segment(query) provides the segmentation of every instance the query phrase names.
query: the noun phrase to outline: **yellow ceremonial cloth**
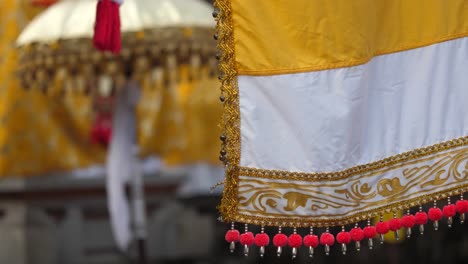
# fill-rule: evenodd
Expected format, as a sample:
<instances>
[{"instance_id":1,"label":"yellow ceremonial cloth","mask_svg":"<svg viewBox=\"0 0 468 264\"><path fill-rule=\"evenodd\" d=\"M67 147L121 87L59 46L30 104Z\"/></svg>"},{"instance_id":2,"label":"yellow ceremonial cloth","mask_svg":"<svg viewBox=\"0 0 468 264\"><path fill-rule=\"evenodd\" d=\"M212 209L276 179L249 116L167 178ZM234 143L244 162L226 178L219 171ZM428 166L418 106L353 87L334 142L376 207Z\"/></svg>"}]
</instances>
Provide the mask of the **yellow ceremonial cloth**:
<instances>
[{"instance_id":1,"label":"yellow ceremonial cloth","mask_svg":"<svg viewBox=\"0 0 468 264\"><path fill-rule=\"evenodd\" d=\"M26 91L21 89L15 73L17 66L17 53L14 46L14 42L21 29L34 15L35 11L22 1L12 0L1 0L0 5L0 141L0 177L15 176L19 177L44 174L50 172L68 170L104 162L104 151L100 147L91 145L89 141L89 134L92 118L90 103L90 98L82 96L73 96L67 95L63 98L50 98L35 90Z\"/></svg>"},{"instance_id":2,"label":"yellow ceremonial cloth","mask_svg":"<svg viewBox=\"0 0 468 264\"><path fill-rule=\"evenodd\" d=\"M301 72L351 66L365 63L375 56L423 46L468 35L468 4L466 0L357 0L348 1L342 0L275 0L273 5L271 0L238 0L231 1L233 13L232 17L234 28L235 53L238 71L242 75L264 75ZM460 21L460 17L467 18Z\"/></svg>"}]
</instances>

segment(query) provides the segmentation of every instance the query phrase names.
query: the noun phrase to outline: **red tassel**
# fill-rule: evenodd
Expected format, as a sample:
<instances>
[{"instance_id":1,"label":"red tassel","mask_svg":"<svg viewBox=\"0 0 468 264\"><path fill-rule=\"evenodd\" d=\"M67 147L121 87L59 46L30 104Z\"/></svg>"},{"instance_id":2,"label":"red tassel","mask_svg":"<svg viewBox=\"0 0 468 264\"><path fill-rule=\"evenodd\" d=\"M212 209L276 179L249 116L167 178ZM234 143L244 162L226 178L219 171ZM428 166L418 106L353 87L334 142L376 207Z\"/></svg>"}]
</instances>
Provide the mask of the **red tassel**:
<instances>
[{"instance_id":1,"label":"red tassel","mask_svg":"<svg viewBox=\"0 0 468 264\"><path fill-rule=\"evenodd\" d=\"M116 2L109 0L100 0L97 5L95 27L94 35L93 40L94 45L98 50L105 51L110 51L114 53L119 53L121 49L120 17L119 10L119 6Z\"/></svg>"}]
</instances>

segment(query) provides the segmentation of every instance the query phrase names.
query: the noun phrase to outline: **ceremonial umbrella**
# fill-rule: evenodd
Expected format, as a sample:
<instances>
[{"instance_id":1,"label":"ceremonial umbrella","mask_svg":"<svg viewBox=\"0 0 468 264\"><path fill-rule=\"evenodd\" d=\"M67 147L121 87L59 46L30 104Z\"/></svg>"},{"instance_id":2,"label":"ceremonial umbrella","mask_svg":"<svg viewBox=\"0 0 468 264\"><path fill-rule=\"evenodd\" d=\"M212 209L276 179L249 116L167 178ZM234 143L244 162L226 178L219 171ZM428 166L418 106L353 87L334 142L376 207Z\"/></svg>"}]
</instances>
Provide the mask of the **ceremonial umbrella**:
<instances>
[{"instance_id":1,"label":"ceremonial umbrella","mask_svg":"<svg viewBox=\"0 0 468 264\"><path fill-rule=\"evenodd\" d=\"M20 56L19 77L23 86L30 89L39 89L54 98L60 99L64 94L88 94L93 97L97 105L108 106L108 99L119 93L121 97L132 94L131 90L137 90L144 95L148 90L165 88L173 93L180 80L178 74L181 65L188 65L190 80L196 80L204 74L214 76L215 70L214 55L215 51L211 36L213 23L209 16L211 9L205 2L194 0L135 0L127 1L120 8L122 23L122 52L118 55L98 52L92 46L91 38L93 34L94 21L96 6L94 0L86 0L78 1L69 0L58 2L40 15L27 26L17 40ZM136 216L134 220L137 230L143 230L143 232L136 232L140 241L144 240L144 219L143 200L140 175L137 172L133 180L136 192L134 200ZM120 240L121 247L127 246L125 234ZM134 101L125 103L134 109ZM123 127L124 130L134 130L134 127ZM109 170L121 174L122 170ZM134 160L132 155L125 160ZM115 139L118 131L113 131ZM132 152L127 148L127 154Z\"/></svg>"}]
</instances>

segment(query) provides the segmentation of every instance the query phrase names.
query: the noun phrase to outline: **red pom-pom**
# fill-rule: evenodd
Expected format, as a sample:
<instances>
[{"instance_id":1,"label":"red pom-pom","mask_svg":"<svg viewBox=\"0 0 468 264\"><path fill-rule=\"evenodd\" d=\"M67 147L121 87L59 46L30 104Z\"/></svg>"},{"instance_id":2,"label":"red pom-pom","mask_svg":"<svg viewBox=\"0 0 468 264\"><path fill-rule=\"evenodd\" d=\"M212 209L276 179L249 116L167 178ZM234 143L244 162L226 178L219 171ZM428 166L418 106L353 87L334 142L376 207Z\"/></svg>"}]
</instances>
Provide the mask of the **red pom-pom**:
<instances>
[{"instance_id":1,"label":"red pom-pom","mask_svg":"<svg viewBox=\"0 0 468 264\"><path fill-rule=\"evenodd\" d=\"M270 240L268 235L264 233L260 233L255 236L255 242L256 246L260 247L265 246L267 246L269 244Z\"/></svg>"},{"instance_id":2,"label":"red pom-pom","mask_svg":"<svg viewBox=\"0 0 468 264\"><path fill-rule=\"evenodd\" d=\"M341 244L347 244L351 242L351 236L349 232L342 231L338 233L336 237L337 242Z\"/></svg>"},{"instance_id":3,"label":"red pom-pom","mask_svg":"<svg viewBox=\"0 0 468 264\"><path fill-rule=\"evenodd\" d=\"M457 212L461 214L464 213L468 212L468 200L460 200L456 202L456 208Z\"/></svg>"},{"instance_id":4,"label":"red pom-pom","mask_svg":"<svg viewBox=\"0 0 468 264\"><path fill-rule=\"evenodd\" d=\"M406 228L412 228L415 224L415 216L411 215L407 215L403 216L401 220L402 226L404 226Z\"/></svg>"},{"instance_id":5,"label":"red pom-pom","mask_svg":"<svg viewBox=\"0 0 468 264\"><path fill-rule=\"evenodd\" d=\"M367 226L363 229L364 235L365 237L369 239L375 237L376 233L376 228L373 226Z\"/></svg>"},{"instance_id":6,"label":"red pom-pom","mask_svg":"<svg viewBox=\"0 0 468 264\"><path fill-rule=\"evenodd\" d=\"M250 246L254 243L254 236L252 232L247 232L240 235L240 239L239 240L241 245L245 245Z\"/></svg>"},{"instance_id":7,"label":"red pom-pom","mask_svg":"<svg viewBox=\"0 0 468 264\"><path fill-rule=\"evenodd\" d=\"M288 241L288 237L284 234L280 233L281 234L276 234L273 238L273 243L275 247L283 247L287 245Z\"/></svg>"},{"instance_id":8,"label":"red pom-pom","mask_svg":"<svg viewBox=\"0 0 468 264\"><path fill-rule=\"evenodd\" d=\"M322 233L320 237L320 244L325 245L332 246L334 244L335 240L334 236L332 234L325 232L326 233Z\"/></svg>"},{"instance_id":9,"label":"red pom-pom","mask_svg":"<svg viewBox=\"0 0 468 264\"><path fill-rule=\"evenodd\" d=\"M306 235L303 240L304 246L308 247L312 247L314 248L318 246L319 245L319 241L318 236L314 235Z\"/></svg>"},{"instance_id":10,"label":"red pom-pom","mask_svg":"<svg viewBox=\"0 0 468 264\"><path fill-rule=\"evenodd\" d=\"M390 226L389 228L389 223L385 221L381 221L383 222L378 222L376 225L376 232L379 234L384 234L388 233Z\"/></svg>"},{"instance_id":11,"label":"red pom-pom","mask_svg":"<svg viewBox=\"0 0 468 264\"><path fill-rule=\"evenodd\" d=\"M293 248L297 248L301 246L302 244L302 237L298 234L291 234L289 237L288 241L288 245Z\"/></svg>"},{"instance_id":12,"label":"red pom-pom","mask_svg":"<svg viewBox=\"0 0 468 264\"><path fill-rule=\"evenodd\" d=\"M428 220L428 217L426 213L424 212L417 212L415 215L415 223L419 225L424 224L426 224Z\"/></svg>"},{"instance_id":13,"label":"red pom-pom","mask_svg":"<svg viewBox=\"0 0 468 264\"><path fill-rule=\"evenodd\" d=\"M389 229L393 231L396 231L400 229L402 225L401 220L398 218L394 218L390 220L389 221Z\"/></svg>"},{"instance_id":14,"label":"red pom-pom","mask_svg":"<svg viewBox=\"0 0 468 264\"><path fill-rule=\"evenodd\" d=\"M350 233L351 239L354 241L361 241L364 237L364 232L361 228L357 227L352 229L351 228Z\"/></svg>"},{"instance_id":15,"label":"red pom-pom","mask_svg":"<svg viewBox=\"0 0 468 264\"><path fill-rule=\"evenodd\" d=\"M228 230L225 235L225 240L229 243L234 242L238 242L239 240L240 234L238 230Z\"/></svg>"},{"instance_id":16,"label":"red pom-pom","mask_svg":"<svg viewBox=\"0 0 468 264\"><path fill-rule=\"evenodd\" d=\"M455 216L456 212L456 206L454 204L450 204L443 207L443 215L448 218L448 217L452 217Z\"/></svg>"},{"instance_id":17,"label":"red pom-pom","mask_svg":"<svg viewBox=\"0 0 468 264\"><path fill-rule=\"evenodd\" d=\"M442 210L440 208L432 207L434 208L430 208L428 212L428 216L431 221L437 221L441 219L443 215Z\"/></svg>"}]
</instances>

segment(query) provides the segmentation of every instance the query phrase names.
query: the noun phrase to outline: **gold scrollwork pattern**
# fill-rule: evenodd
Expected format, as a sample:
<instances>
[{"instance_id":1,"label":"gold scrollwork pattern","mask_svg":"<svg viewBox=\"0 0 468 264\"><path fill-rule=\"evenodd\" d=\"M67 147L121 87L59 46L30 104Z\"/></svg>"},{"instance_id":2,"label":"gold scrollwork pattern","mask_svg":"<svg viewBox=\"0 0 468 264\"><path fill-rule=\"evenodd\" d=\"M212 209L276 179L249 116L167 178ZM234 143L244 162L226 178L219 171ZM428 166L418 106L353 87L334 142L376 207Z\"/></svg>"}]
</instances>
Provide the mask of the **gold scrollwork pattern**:
<instances>
[{"instance_id":1,"label":"gold scrollwork pattern","mask_svg":"<svg viewBox=\"0 0 468 264\"><path fill-rule=\"evenodd\" d=\"M396 209L406 208L422 202L426 197L439 196L447 196L451 192L465 188L468 183L468 147L462 147L425 157L411 162L402 163L382 170L356 175L349 178L327 181L290 181L260 178L241 175L239 181L239 215L246 219L250 216L257 216L275 219L296 219L301 218L303 222L316 223L327 221L346 221L346 219L355 219L364 213L372 213L383 212L389 208Z\"/></svg>"}]
</instances>

